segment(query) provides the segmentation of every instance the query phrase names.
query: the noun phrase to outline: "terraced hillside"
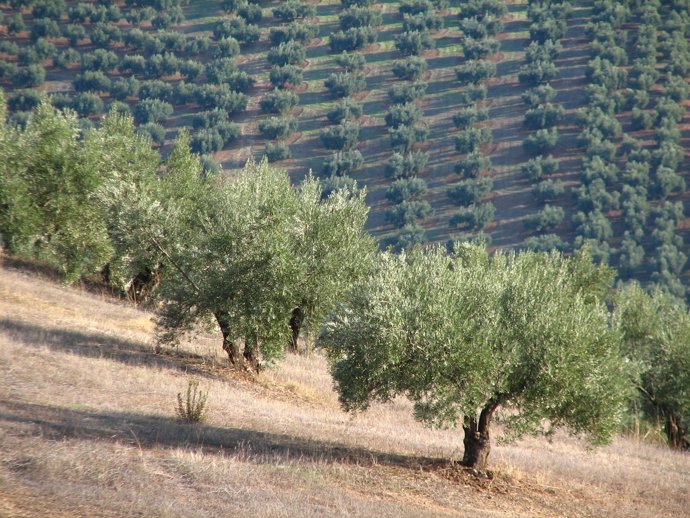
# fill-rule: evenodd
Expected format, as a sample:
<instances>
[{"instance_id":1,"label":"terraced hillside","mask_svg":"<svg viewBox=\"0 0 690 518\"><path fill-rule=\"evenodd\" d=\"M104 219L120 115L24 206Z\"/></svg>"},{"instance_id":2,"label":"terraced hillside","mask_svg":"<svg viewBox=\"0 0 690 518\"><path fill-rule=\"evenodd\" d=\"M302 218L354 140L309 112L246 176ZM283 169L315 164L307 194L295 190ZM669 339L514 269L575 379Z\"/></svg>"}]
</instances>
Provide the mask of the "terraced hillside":
<instances>
[{"instance_id":1,"label":"terraced hillside","mask_svg":"<svg viewBox=\"0 0 690 518\"><path fill-rule=\"evenodd\" d=\"M619 267L622 277L657 281L677 295L686 295L687 190L689 129L688 100L690 8L687 1L556 1L444 0L280 2L205 1L131 0L84 4L54 0L41 2L17 1L3 3L1 83L9 93L10 116L20 125L37 102L36 91L49 93L56 105L74 108L92 124L109 108L131 111L144 130L164 149L182 127L190 128L196 150L222 164L227 172L265 154L299 178L311 169L334 186L353 179L367 187L371 213L369 228L386 243L402 246L424 240L443 242L482 233L494 246L575 249L588 244L593 253Z\"/></svg>"}]
</instances>

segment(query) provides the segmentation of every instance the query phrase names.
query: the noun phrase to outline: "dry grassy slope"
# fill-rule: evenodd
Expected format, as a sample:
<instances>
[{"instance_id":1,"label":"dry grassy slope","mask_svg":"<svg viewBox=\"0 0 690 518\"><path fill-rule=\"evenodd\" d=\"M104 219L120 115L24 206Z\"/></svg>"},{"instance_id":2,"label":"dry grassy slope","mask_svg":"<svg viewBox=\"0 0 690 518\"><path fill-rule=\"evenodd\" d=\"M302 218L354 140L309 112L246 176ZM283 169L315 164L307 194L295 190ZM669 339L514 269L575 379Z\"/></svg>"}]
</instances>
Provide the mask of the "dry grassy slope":
<instances>
[{"instance_id":1,"label":"dry grassy slope","mask_svg":"<svg viewBox=\"0 0 690 518\"><path fill-rule=\"evenodd\" d=\"M152 315L83 290L63 287L29 272L4 267L0 272L0 517L87 516L351 516L614 517L683 516L690 507L690 457L630 439L617 439L612 446L589 452L573 439L562 435L549 442L535 438L496 447L492 453L494 480L473 478L446 461L462 456L461 434L456 431L428 431L410 418L410 404L401 400L352 417L340 412L323 357L289 357L255 380L226 370L216 336L204 335L172 352L154 354ZM175 420L174 400L192 376L211 394L208 419L203 425L189 426Z\"/></svg>"}]
</instances>

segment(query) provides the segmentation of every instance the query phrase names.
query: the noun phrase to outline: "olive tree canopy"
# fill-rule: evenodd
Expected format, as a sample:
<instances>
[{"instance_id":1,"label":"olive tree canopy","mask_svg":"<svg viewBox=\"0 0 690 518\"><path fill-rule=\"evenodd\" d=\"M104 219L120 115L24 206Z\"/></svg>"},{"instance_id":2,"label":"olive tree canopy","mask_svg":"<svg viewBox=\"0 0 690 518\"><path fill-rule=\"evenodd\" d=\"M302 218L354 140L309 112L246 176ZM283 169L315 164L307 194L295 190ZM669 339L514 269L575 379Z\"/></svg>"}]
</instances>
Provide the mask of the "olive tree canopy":
<instances>
[{"instance_id":1,"label":"olive tree canopy","mask_svg":"<svg viewBox=\"0 0 690 518\"><path fill-rule=\"evenodd\" d=\"M616 297L616 322L621 331L623 340L622 353L633 364L632 379L642 402L641 407L645 417L652 421L662 421L669 446L680 449L690 449L690 317L685 303L658 289L649 294L636 283L630 283Z\"/></svg>"},{"instance_id":2,"label":"olive tree canopy","mask_svg":"<svg viewBox=\"0 0 690 518\"><path fill-rule=\"evenodd\" d=\"M549 432L555 426L566 425L574 433L586 432L594 443L605 442L616 427L624 397L625 380L619 355L620 336L610 324L610 315L602 299L607 292L613 275L608 268L594 265L585 253L569 260L556 253L499 253L490 257L485 249L474 245L460 245L452 255L439 248L398 255L383 253L375 273L354 289L348 300L338 307L320 336L320 344L327 348L340 401L347 410L366 409L372 400L387 401L401 394L413 400L415 417L432 426L463 425L465 436L464 464L483 469L490 450L490 426L493 414L500 407L511 409L506 418L508 427L517 434ZM551 425L543 430L544 419Z\"/></svg>"}]
</instances>

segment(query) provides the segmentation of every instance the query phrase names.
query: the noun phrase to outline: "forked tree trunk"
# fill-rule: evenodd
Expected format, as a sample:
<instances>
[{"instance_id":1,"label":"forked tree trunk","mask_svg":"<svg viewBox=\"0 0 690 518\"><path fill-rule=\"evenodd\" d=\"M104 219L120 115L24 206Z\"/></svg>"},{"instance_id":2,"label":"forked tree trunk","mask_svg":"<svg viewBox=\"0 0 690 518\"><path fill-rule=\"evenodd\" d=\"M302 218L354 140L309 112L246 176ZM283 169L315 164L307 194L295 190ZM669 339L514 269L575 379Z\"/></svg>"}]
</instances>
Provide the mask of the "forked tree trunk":
<instances>
[{"instance_id":1,"label":"forked tree trunk","mask_svg":"<svg viewBox=\"0 0 690 518\"><path fill-rule=\"evenodd\" d=\"M293 353L298 353L298 340L301 329L304 319L304 315L302 310L300 306L294 308L292 312L289 324L291 330L291 334L290 341L288 345L288 350Z\"/></svg>"},{"instance_id":2,"label":"forked tree trunk","mask_svg":"<svg viewBox=\"0 0 690 518\"><path fill-rule=\"evenodd\" d=\"M227 314L220 312L214 314L215 317L221 331L223 338L222 348L228 354L229 360L231 364L236 365L239 360L239 350L235 342L230 337L230 329L229 318Z\"/></svg>"},{"instance_id":3,"label":"forked tree trunk","mask_svg":"<svg viewBox=\"0 0 690 518\"><path fill-rule=\"evenodd\" d=\"M490 427L493 414L500 404L491 401L482 410L478 421L474 416L470 417L466 417L463 427L464 433L464 454L462 463L468 467L479 470L484 470L487 466L487 460L491 449L490 434Z\"/></svg>"}]
</instances>

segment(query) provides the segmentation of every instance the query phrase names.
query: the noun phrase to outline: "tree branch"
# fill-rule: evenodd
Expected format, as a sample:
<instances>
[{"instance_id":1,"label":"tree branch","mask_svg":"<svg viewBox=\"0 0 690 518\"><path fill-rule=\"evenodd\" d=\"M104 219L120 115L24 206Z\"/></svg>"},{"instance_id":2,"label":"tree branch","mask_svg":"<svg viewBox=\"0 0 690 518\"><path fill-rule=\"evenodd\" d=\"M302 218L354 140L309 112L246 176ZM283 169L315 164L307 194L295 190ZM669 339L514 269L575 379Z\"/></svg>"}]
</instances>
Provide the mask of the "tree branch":
<instances>
[{"instance_id":1,"label":"tree branch","mask_svg":"<svg viewBox=\"0 0 690 518\"><path fill-rule=\"evenodd\" d=\"M172 265L188 282L194 289L197 293L201 293L201 290L198 286L184 270L173 259L170 255L158 242L155 237L150 237L151 241L154 245L167 259Z\"/></svg>"}]
</instances>

